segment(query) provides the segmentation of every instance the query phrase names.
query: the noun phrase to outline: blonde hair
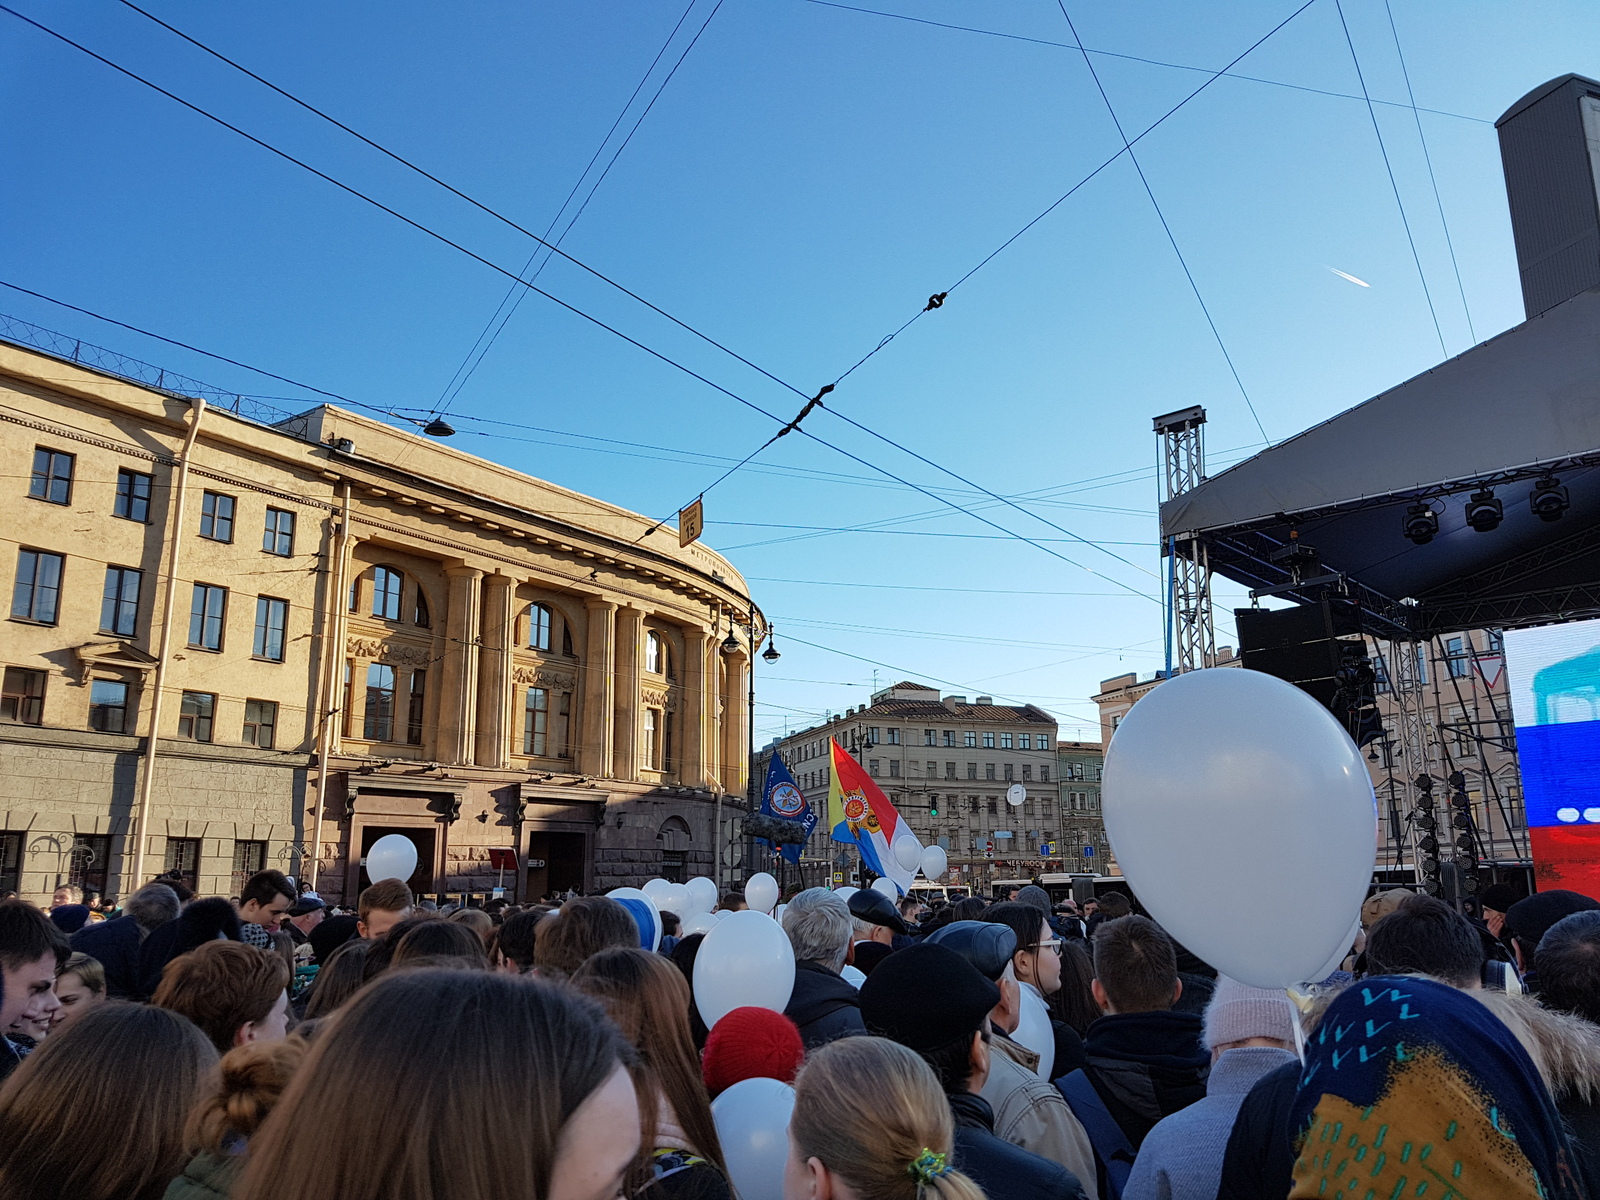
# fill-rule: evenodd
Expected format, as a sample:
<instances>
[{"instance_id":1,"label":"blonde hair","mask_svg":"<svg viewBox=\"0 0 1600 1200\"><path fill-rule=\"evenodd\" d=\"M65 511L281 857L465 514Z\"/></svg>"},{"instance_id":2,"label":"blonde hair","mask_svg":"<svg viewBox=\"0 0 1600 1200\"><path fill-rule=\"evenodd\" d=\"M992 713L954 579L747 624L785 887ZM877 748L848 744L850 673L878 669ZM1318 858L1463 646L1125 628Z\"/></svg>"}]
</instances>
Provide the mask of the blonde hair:
<instances>
[{"instance_id":1,"label":"blonde hair","mask_svg":"<svg viewBox=\"0 0 1600 1200\"><path fill-rule=\"evenodd\" d=\"M851 1187L862 1200L985 1200L983 1190L966 1175L948 1167L953 1158L953 1120L946 1097L931 1069L918 1054L896 1043L874 1037L854 1037L833 1042L812 1053L798 1075L790 1133L802 1159L816 1158Z\"/></svg>"},{"instance_id":2,"label":"blonde hair","mask_svg":"<svg viewBox=\"0 0 1600 1200\"><path fill-rule=\"evenodd\" d=\"M234 1048L222 1057L211 1088L190 1113L183 1135L188 1152L225 1152L236 1138L247 1140L254 1135L278 1101L307 1052L308 1044L297 1036L268 1042L253 1042Z\"/></svg>"}]
</instances>

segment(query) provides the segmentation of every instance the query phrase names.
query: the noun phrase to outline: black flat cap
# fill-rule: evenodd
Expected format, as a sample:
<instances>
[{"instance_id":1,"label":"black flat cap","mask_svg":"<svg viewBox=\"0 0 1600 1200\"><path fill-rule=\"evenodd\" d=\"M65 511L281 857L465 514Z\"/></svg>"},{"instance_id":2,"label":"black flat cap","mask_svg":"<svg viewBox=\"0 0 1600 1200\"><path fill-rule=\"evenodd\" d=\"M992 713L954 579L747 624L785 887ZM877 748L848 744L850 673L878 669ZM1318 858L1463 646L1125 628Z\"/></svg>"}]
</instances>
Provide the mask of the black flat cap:
<instances>
[{"instance_id":1,"label":"black flat cap","mask_svg":"<svg viewBox=\"0 0 1600 1200\"><path fill-rule=\"evenodd\" d=\"M1536 947L1550 927L1563 918L1578 912L1600 909L1600 903L1588 896L1569 890L1550 890L1536 893L1512 904L1506 914L1507 923L1518 938L1528 945Z\"/></svg>"},{"instance_id":2,"label":"black flat cap","mask_svg":"<svg viewBox=\"0 0 1600 1200\"><path fill-rule=\"evenodd\" d=\"M980 921L968 920L950 923L927 937L926 943L944 946L960 955L990 982L997 981L1013 957L1017 946L1017 934L1007 925Z\"/></svg>"},{"instance_id":3,"label":"black flat cap","mask_svg":"<svg viewBox=\"0 0 1600 1200\"><path fill-rule=\"evenodd\" d=\"M871 888L856 890L848 899L847 903L852 916L867 923L889 928L896 933L905 935L908 931L898 912L896 905L881 893Z\"/></svg>"},{"instance_id":4,"label":"black flat cap","mask_svg":"<svg viewBox=\"0 0 1600 1200\"><path fill-rule=\"evenodd\" d=\"M879 964L861 987L860 1002L863 1020L868 1030L920 1052L944 1046L977 1033L1001 998L998 986L986 979L959 954L945 946L924 942L891 954Z\"/></svg>"},{"instance_id":5,"label":"black flat cap","mask_svg":"<svg viewBox=\"0 0 1600 1200\"><path fill-rule=\"evenodd\" d=\"M309 895L302 895L287 911L287 915L291 917L304 916L316 911L322 910L327 907L325 902L317 896Z\"/></svg>"}]
</instances>

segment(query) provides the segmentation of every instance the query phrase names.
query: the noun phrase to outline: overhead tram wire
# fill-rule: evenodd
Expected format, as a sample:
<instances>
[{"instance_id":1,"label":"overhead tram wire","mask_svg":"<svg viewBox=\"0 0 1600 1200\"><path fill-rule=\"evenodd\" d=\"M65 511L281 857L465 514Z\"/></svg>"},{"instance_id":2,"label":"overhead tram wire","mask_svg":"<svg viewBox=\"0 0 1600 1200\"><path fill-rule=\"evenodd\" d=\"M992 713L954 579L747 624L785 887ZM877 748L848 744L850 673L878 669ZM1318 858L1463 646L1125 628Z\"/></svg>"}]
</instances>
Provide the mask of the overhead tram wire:
<instances>
[{"instance_id":1,"label":"overhead tram wire","mask_svg":"<svg viewBox=\"0 0 1600 1200\"><path fill-rule=\"evenodd\" d=\"M716 4L655 91L553 244L558 248L581 217L605 180L722 6L723 0L716 0ZM448 411L511 320L527 293L512 284L477 341L482 342L507 302L511 306L474 362L471 355L477 350L477 342L457 371L461 382L447 384L437 412ZM650 65L547 228L544 236L548 238L607 144L693 9L696 0L691 1ZM529 279L536 279L550 261L551 255L547 254ZM537 246L519 274L525 274L540 252Z\"/></svg>"},{"instance_id":2,"label":"overhead tram wire","mask_svg":"<svg viewBox=\"0 0 1600 1200\"><path fill-rule=\"evenodd\" d=\"M1069 50L1086 49L1090 54L1174 70L1210 74L1211 68L1153 59L1146 57L1101 49L1081 47L1068 43L978 27L948 23L910 15L840 3L835 0L805 0L809 3L840 10L887 18L949 30ZM1225 71L1226 78L1303 92L1333 98L1361 101L1363 96ZM1417 110L1480 124L1493 125L1491 119L1432 108ZM1374 103L1393 107L1408 108L1415 106L1375 98Z\"/></svg>"},{"instance_id":3,"label":"overhead tram wire","mask_svg":"<svg viewBox=\"0 0 1600 1200\"><path fill-rule=\"evenodd\" d=\"M1082 49L1082 42L1063 0L1056 0L1074 41L1082 51L1084 62L1113 122L1130 160L1151 203L1232 376L1262 437L1271 442L1229 351L1180 247L1118 117L1116 111L1087 51Z\"/></svg>"},{"instance_id":4,"label":"overhead tram wire","mask_svg":"<svg viewBox=\"0 0 1600 1200\"><path fill-rule=\"evenodd\" d=\"M1384 0L1385 8L1407 92L1408 104L1412 112L1451 263L1467 322L1472 343L1477 344L1475 330L1467 298L1435 174L1411 83L1403 49L1399 37L1389 0Z\"/></svg>"},{"instance_id":5,"label":"overhead tram wire","mask_svg":"<svg viewBox=\"0 0 1600 1200\"><path fill-rule=\"evenodd\" d=\"M1343 13L1341 0L1333 0L1360 84L1388 178L1396 201L1402 223L1424 293L1442 353L1449 358L1449 353L1413 235L1376 114L1347 22Z\"/></svg>"}]
</instances>

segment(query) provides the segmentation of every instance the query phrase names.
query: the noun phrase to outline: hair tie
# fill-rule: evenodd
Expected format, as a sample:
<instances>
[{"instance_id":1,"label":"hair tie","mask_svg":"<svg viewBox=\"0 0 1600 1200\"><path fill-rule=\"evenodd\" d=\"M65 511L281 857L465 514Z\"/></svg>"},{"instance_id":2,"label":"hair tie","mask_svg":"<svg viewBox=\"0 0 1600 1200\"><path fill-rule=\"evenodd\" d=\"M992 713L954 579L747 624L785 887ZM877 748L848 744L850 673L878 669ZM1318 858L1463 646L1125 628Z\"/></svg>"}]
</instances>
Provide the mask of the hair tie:
<instances>
[{"instance_id":1,"label":"hair tie","mask_svg":"<svg viewBox=\"0 0 1600 1200\"><path fill-rule=\"evenodd\" d=\"M930 1184L936 1179L949 1174L951 1169L947 1164L947 1154L937 1153L926 1147L909 1165L908 1172L922 1185Z\"/></svg>"}]
</instances>

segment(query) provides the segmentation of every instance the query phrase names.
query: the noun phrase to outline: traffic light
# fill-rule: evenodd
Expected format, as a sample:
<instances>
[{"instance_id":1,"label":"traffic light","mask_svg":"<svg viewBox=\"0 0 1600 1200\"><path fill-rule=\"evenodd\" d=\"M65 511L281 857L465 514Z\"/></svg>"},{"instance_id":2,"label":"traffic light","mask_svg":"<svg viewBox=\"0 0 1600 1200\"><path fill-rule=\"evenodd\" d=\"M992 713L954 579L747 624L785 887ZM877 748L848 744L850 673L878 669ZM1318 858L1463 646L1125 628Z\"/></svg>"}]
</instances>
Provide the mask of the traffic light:
<instances>
[{"instance_id":1,"label":"traffic light","mask_svg":"<svg viewBox=\"0 0 1600 1200\"><path fill-rule=\"evenodd\" d=\"M929 816L936 819L939 815L938 800L936 796L930 799L929 808Z\"/></svg>"}]
</instances>

